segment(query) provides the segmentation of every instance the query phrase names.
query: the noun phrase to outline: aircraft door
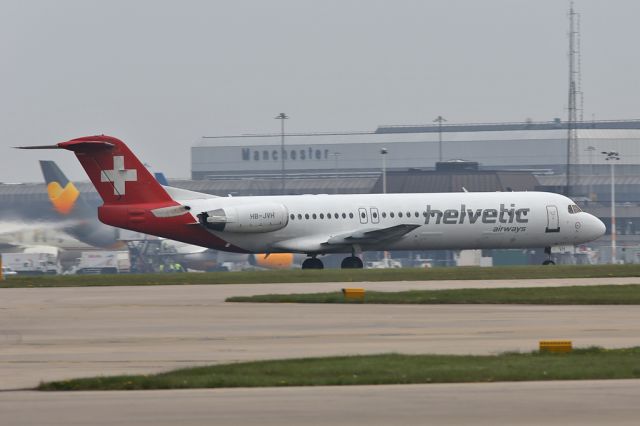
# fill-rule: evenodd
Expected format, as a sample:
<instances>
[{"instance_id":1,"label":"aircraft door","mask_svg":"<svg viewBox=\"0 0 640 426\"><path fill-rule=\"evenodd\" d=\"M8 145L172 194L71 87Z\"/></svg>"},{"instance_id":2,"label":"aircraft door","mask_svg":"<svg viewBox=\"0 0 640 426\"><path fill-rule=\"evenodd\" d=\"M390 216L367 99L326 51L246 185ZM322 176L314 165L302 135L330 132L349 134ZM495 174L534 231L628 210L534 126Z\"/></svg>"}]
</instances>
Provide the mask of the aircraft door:
<instances>
[{"instance_id":1,"label":"aircraft door","mask_svg":"<svg viewBox=\"0 0 640 426\"><path fill-rule=\"evenodd\" d=\"M367 209L363 208L359 208L359 216L360 222L361 224L365 224L368 223L368 218Z\"/></svg>"},{"instance_id":2,"label":"aircraft door","mask_svg":"<svg viewBox=\"0 0 640 426\"><path fill-rule=\"evenodd\" d=\"M558 211L557 206L550 205L546 207L547 213L547 226L545 232L550 233L555 233L560 231L560 227Z\"/></svg>"},{"instance_id":3,"label":"aircraft door","mask_svg":"<svg viewBox=\"0 0 640 426\"><path fill-rule=\"evenodd\" d=\"M377 208L372 207L371 209L370 207L371 223L375 224L379 223L379 213Z\"/></svg>"}]
</instances>

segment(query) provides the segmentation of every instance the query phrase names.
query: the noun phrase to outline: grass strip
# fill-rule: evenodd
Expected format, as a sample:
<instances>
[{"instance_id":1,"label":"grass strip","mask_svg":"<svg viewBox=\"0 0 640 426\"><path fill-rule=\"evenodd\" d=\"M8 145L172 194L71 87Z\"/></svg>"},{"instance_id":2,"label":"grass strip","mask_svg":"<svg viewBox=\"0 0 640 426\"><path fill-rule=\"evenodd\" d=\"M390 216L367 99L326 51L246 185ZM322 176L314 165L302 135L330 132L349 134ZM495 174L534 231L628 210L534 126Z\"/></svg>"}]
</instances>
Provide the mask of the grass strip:
<instances>
[{"instance_id":1,"label":"grass strip","mask_svg":"<svg viewBox=\"0 0 640 426\"><path fill-rule=\"evenodd\" d=\"M315 358L240 363L183 369L154 375L135 375L89 378L43 383L36 389L49 391L92 390L128 390L257 387L352 385L438 383L514 381L612 379L640 378L640 347L609 350L600 348L578 349L566 354L557 354L544 352L518 353L508 353L492 356L420 355L385 354L381 355Z\"/></svg>"},{"instance_id":2,"label":"grass strip","mask_svg":"<svg viewBox=\"0 0 640 426\"><path fill-rule=\"evenodd\" d=\"M0 288L31 287L74 287L97 286L137 286L160 285L221 284L295 283L316 282L356 282L448 280L515 279L577 278L627 277L640 276L640 264L628 265L571 265L494 267L490 268L470 267L435 268L425 269L416 268L348 270L336 269L314 270L257 271L197 273L133 274L99 275L31 276L15 276L0 282Z\"/></svg>"},{"instance_id":3,"label":"grass strip","mask_svg":"<svg viewBox=\"0 0 640 426\"><path fill-rule=\"evenodd\" d=\"M549 305L635 305L640 304L640 285L634 284L624 285L573 286L562 287L520 288L455 289L449 290L416 290L397 292L385 292L367 291L363 300L346 299L341 292L298 294L274 294L232 297L225 299L228 302L269 303L337 303L382 304L526 304Z\"/></svg>"}]
</instances>

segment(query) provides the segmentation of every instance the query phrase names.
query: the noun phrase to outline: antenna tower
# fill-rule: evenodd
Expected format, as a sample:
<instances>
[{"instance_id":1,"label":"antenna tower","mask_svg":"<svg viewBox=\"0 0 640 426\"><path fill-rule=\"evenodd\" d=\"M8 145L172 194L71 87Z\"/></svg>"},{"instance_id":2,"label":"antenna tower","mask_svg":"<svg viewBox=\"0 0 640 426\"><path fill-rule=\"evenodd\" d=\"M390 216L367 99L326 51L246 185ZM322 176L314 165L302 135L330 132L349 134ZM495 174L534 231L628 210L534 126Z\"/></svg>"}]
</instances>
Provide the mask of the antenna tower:
<instances>
[{"instance_id":1,"label":"antenna tower","mask_svg":"<svg viewBox=\"0 0 640 426\"><path fill-rule=\"evenodd\" d=\"M573 0L571 0L569 11L569 75L568 106L567 135L567 145L566 184L565 195L569 197L572 195L572 190L576 179L575 167L578 163L577 158L578 149L577 130L578 114L581 122L583 117L583 99L581 87L580 22L580 15L575 12ZM578 106L578 96L580 103Z\"/></svg>"}]
</instances>

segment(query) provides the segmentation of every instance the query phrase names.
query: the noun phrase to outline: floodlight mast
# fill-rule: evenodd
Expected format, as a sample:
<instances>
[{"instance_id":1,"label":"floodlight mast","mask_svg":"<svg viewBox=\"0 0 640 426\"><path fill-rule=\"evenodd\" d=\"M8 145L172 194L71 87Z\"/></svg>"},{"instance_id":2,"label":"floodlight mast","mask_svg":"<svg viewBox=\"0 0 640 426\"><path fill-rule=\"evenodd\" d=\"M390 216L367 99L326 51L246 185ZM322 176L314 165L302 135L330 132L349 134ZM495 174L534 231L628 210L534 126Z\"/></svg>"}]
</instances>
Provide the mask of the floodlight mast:
<instances>
[{"instance_id":1,"label":"floodlight mast","mask_svg":"<svg viewBox=\"0 0 640 426\"><path fill-rule=\"evenodd\" d=\"M606 156L605 161L610 161L611 181L611 251L611 264L617 264L616 227L615 195L615 167L616 161L619 161L620 159L619 153L614 151L601 151Z\"/></svg>"},{"instance_id":2,"label":"floodlight mast","mask_svg":"<svg viewBox=\"0 0 640 426\"><path fill-rule=\"evenodd\" d=\"M284 121L290 117L284 113L280 113L279 115L273 118L281 120L281 150L280 154L281 162L281 195L285 195L285 134Z\"/></svg>"},{"instance_id":3,"label":"floodlight mast","mask_svg":"<svg viewBox=\"0 0 640 426\"><path fill-rule=\"evenodd\" d=\"M387 190L386 167L386 155L388 154L388 150L385 148L380 149L380 153L382 157L382 194L386 194Z\"/></svg>"}]
</instances>

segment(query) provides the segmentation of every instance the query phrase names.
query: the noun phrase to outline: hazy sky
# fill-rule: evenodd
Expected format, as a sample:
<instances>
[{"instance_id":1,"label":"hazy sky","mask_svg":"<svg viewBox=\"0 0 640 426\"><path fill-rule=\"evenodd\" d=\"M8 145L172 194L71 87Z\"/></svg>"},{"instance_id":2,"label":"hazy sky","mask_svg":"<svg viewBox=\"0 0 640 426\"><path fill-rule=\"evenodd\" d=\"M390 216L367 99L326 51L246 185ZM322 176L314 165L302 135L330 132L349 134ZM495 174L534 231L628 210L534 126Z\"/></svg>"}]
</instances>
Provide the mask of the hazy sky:
<instances>
[{"instance_id":1,"label":"hazy sky","mask_svg":"<svg viewBox=\"0 0 640 426\"><path fill-rule=\"evenodd\" d=\"M103 133L123 138L142 159L171 178L190 176L190 147L203 135L278 132L280 123L272 117L283 111L289 115L288 132L374 130L378 124L425 124L442 114L451 123L538 120L566 117L567 94L568 0L450 0L446 1L298 0L245 1L71 0L0 0L0 182L41 181L37 159L57 159L72 179L87 180L71 152L10 150L10 146L54 143L80 136ZM582 59L585 118L612 119L640 118L640 56L638 52L640 4L637 0L575 0L576 10L582 14Z\"/></svg>"}]
</instances>

